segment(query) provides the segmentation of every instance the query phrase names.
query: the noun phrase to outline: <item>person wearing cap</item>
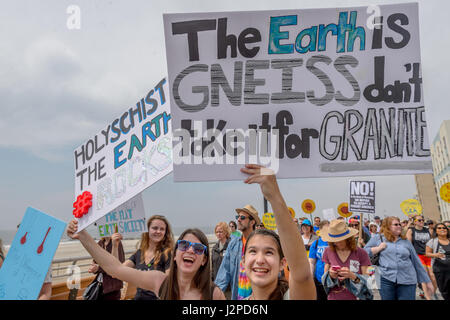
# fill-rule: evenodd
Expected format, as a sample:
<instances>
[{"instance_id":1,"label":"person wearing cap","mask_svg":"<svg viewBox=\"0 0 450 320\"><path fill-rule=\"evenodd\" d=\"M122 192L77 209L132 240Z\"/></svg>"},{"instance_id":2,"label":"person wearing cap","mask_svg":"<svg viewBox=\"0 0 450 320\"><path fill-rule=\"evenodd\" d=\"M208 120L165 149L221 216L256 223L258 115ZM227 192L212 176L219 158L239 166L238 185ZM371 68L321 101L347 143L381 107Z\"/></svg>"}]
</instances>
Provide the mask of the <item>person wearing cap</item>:
<instances>
[{"instance_id":1,"label":"person wearing cap","mask_svg":"<svg viewBox=\"0 0 450 320\"><path fill-rule=\"evenodd\" d=\"M236 217L238 229L243 234L239 237L232 237L229 243L216 277L215 283L224 293L228 286L231 286L231 300L241 300L246 298L251 295L252 292L250 282L247 278L242 260L244 252L246 240L261 222L257 211L252 205L248 204L241 208L236 209L237 214Z\"/></svg>"},{"instance_id":2,"label":"person wearing cap","mask_svg":"<svg viewBox=\"0 0 450 320\"><path fill-rule=\"evenodd\" d=\"M374 221L377 226L377 231L379 234L380 230L382 221L381 220L379 216L375 216L374 219Z\"/></svg>"},{"instance_id":3,"label":"person wearing cap","mask_svg":"<svg viewBox=\"0 0 450 320\"><path fill-rule=\"evenodd\" d=\"M309 254L309 250L311 245L314 241L318 239L318 237L314 232L312 224L310 220L308 219L304 219L301 225L301 232L303 241L307 255Z\"/></svg>"},{"instance_id":4,"label":"person wearing cap","mask_svg":"<svg viewBox=\"0 0 450 320\"><path fill-rule=\"evenodd\" d=\"M329 226L321 231L321 236L323 240L328 242L328 248L325 249L322 260L325 264L324 270L324 274L322 278L322 283L328 296L328 300L352 300L363 299L372 300L373 296L367 285L366 280L362 275L367 273L367 269L371 264L369 256L365 250L357 247L355 238L359 231L357 229L349 228L345 222L341 220L332 220Z\"/></svg>"},{"instance_id":5,"label":"person wearing cap","mask_svg":"<svg viewBox=\"0 0 450 320\"><path fill-rule=\"evenodd\" d=\"M362 237L359 237L359 233L356 237L357 244L361 247L364 247L366 243L370 240L370 235L366 233L366 232L363 227L362 230ZM359 225L360 223L358 219L352 218L349 221L349 227L352 228L353 228L359 231L360 226Z\"/></svg>"}]
</instances>

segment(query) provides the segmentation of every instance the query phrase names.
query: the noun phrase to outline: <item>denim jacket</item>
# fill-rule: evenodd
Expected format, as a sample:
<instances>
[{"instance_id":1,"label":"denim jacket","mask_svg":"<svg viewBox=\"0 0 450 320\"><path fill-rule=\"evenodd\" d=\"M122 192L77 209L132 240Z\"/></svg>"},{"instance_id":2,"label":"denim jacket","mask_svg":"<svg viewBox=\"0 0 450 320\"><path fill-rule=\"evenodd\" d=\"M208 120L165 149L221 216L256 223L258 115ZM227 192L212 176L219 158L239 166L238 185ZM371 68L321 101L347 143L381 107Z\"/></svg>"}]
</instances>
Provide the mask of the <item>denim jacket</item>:
<instances>
[{"instance_id":1,"label":"denim jacket","mask_svg":"<svg viewBox=\"0 0 450 320\"><path fill-rule=\"evenodd\" d=\"M215 283L224 293L229 284L231 287L231 300L237 300L238 292L238 287L239 269L241 257L242 249L243 242L241 237L236 237L232 236L227 248L226 253L224 254L222 262L219 269L215 281Z\"/></svg>"},{"instance_id":2,"label":"denim jacket","mask_svg":"<svg viewBox=\"0 0 450 320\"><path fill-rule=\"evenodd\" d=\"M343 284L352 294L361 300L373 300L373 295L371 291L368 287L365 277L359 274L355 275L361 280L357 283L356 283L349 279L345 279ZM334 286L339 286L339 282L337 279L333 279L329 276L329 272L326 272L322 277L322 281L326 294L328 294L331 288L336 287Z\"/></svg>"}]
</instances>

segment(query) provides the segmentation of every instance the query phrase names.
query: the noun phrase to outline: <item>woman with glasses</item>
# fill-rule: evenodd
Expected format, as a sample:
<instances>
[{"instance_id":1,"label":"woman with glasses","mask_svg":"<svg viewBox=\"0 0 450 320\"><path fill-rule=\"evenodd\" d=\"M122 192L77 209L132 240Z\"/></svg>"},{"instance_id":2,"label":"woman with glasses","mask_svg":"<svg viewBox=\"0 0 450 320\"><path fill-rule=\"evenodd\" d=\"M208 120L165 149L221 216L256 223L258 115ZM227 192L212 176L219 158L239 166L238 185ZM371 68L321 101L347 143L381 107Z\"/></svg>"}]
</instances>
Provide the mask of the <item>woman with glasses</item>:
<instances>
[{"instance_id":1,"label":"woman with glasses","mask_svg":"<svg viewBox=\"0 0 450 320\"><path fill-rule=\"evenodd\" d=\"M431 266L436 279L437 285L444 299L445 300L450 301L450 245L449 241L450 237L450 231L448 227L443 223L438 223L435 228L435 237L428 242L426 246L426 256L432 259Z\"/></svg>"},{"instance_id":2,"label":"woman with glasses","mask_svg":"<svg viewBox=\"0 0 450 320\"><path fill-rule=\"evenodd\" d=\"M364 248L371 257L379 253L379 269L381 276L379 289L382 300L415 300L417 283L421 283L428 295L433 288L429 276L422 265L411 242L406 239L402 236L402 227L399 218L395 217L387 217L382 223L379 236L373 236Z\"/></svg>"},{"instance_id":3,"label":"woman with glasses","mask_svg":"<svg viewBox=\"0 0 450 320\"><path fill-rule=\"evenodd\" d=\"M208 240L204 233L197 229L188 229L183 232L176 243L168 274L157 270L144 271L130 268L120 263L115 257L99 247L91 236L84 229L76 234L78 221L74 219L70 223L67 230L68 236L73 239L78 239L89 253L106 272L115 278L128 282L138 287L157 293L159 298L165 300L224 300L225 296L221 290L213 285L211 278Z\"/></svg>"},{"instance_id":4,"label":"woman with glasses","mask_svg":"<svg viewBox=\"0 0 450 320\"><path fill-rule=\"evenodd\" d=\"M232 221L229 222L229 226L230 230L232 236L240 237L241 235L241 233L238 229L237 231L237 226L236 222L232 220Z\"/></svg>"},{"instance_id":5,"label":"woman with glasses","mask_svg":"<svg viewBox=\"0 0 450 320\"><path fill-rule=\"evenodd\" d=\"M424 216L419 215L414 218L414 223L413 227L409 228L406 233L406 237L412 244L421 262L428 274L434 286L432 291L432 295L434 294L437 287L436 280L432 271L431 266L431 259L425 255L425 251L426 243L431 239L432 233L428 228L424 226ZM428 295L424 289L424 295L427 300L431 300L431 295Z\"/></svg>"}]
</instances>

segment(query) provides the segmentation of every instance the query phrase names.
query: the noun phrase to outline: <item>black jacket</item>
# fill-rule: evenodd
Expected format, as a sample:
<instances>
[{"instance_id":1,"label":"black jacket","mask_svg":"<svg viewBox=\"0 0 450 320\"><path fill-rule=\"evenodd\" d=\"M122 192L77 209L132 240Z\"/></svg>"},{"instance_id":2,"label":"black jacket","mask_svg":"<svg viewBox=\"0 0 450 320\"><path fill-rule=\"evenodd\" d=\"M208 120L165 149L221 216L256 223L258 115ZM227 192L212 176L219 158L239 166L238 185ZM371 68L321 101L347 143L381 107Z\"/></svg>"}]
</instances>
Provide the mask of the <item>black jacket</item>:
<instances>
[{"instance_id":1,"label":"black jacket","mask_svg":"<svg viewBox=\"0 0 450 320\"><path fill-rule=\"evenodd\" d=\"M214 246L211 251L212 274L212 280L214 281L216 277L222 261L224 253L227 248L230 241L230 238L228 238L222 250L219 250L219 242L217 242Z\"/></svg>"}]
</instances>

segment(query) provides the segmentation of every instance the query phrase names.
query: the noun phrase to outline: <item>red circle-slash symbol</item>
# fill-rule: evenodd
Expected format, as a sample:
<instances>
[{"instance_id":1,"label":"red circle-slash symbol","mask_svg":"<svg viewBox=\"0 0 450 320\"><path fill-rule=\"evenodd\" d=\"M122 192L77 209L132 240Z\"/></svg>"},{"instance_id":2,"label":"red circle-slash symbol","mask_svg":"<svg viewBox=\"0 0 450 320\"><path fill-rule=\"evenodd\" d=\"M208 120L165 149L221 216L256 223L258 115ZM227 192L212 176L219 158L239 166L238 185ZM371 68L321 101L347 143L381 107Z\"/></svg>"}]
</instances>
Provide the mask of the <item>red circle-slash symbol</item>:
<instances>
[{"instance_id":1,"label":"red circle-slash symbol","mask_svg":"<svg viewBox=\"0 0 450 320\"><path fill-rule=\"evenodd\" d=\"M80 218L86 214L87 214L89 210L92 205L92 194L88 191L84 191L82 194L77 196L77 200L73 203L74 211L73 209L73 214L76 218Z\"/></svg>"}]
</instances>

